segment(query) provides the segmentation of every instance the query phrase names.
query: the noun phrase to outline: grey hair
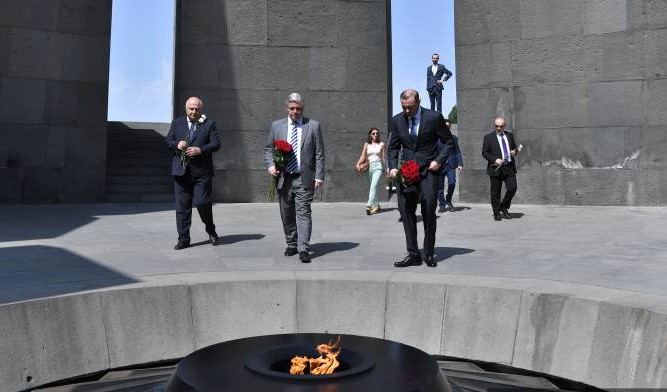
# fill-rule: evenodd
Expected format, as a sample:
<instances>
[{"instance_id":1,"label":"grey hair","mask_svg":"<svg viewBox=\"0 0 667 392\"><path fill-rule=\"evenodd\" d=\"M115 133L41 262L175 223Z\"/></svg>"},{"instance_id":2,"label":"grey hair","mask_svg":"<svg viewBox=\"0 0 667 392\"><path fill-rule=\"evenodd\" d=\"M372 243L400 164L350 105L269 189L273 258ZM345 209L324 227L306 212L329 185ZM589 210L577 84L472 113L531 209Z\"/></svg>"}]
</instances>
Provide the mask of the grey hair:
<instances>
[{"instance_id":1,"label":"grey hair","mask_svg":"<svg viewBox=\"0 0 667 392\"><path fill-rule=\"evenodd\" d=\"M404 101L409 99L414 96L416 101L420 100L418 91L414 89L407 89L400 93L400 100Z\"/></svg>"},{"instance_id":2,"label":"grey hair","mask_svg":"<svg viewBox=\"0 0 667 392\"><path fill-rule=\"evenodd\" d=\"M202 99L196 96L190 96L186 101L185 105L187 108L187 103L191 100L195 99L199 101L199 104L202 109L204 105L204 104Z\"/></svg>"},{"instance_id":3,"label":"grey hair","mask_svg":"<svg viewBox=\"0 0 667 392\"><path fill-rule=\"evenodd\" d=\"M299 93L294 92L294 93L289 94L285 102L285 104L289 104L291 102L299 103L302 105L300 106L305 106L305 102L304 101Z\"/></svg>"}]
</instances>

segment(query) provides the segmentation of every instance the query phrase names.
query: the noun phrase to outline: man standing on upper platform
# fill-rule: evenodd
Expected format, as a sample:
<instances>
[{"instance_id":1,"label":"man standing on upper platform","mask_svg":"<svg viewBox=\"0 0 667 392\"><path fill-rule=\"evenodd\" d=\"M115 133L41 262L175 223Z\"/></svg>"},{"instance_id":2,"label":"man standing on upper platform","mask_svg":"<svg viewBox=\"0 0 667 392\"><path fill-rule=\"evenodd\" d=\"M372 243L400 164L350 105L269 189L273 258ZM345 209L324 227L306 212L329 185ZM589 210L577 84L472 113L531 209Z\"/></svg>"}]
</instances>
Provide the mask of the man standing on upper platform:
<instances>
[{"instance_id":1,"label":"man standing on upper platform","mask_svg":"<svg viewBox=\"0 0 667 392\"><path fill-rule=\"evenodd\" d=\"M442 99L443 83L447 81L452 76L452 72L447 69L444 65L438 64L439 58L439 54L435 53L432 56L432 65L428 66L426 74L427 79L427 83L426 87L429 95L430 100L431 110L435 110L438 112L442 113Z\"/></svg>"}]
</instances>

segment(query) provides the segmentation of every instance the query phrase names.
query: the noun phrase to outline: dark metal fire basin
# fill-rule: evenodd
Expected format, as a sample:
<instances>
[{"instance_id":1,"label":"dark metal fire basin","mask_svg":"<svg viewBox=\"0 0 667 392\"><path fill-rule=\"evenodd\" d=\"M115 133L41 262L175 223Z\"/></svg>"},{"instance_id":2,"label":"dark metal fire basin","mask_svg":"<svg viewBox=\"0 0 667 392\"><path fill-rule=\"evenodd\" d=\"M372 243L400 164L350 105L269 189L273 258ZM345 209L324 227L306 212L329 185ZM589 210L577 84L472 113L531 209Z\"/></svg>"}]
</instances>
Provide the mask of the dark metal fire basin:
<instances>
[{"instance_id":1,"label":"dark metal fire basin","mask_svg":"<svg viewBox=\"0 0 667 392\"><path fill-rule=\"evenodd\" d=\"M240 339L216 344L196 351L186 357L179 363L166 388L166 392L182 392L295 391L341 392L346 391L421 392L452 391L435 360L428 354L411 346L383 339L352 335L341 335L340 346L342 350L339 357L340 367L331 376L289 375L290 359L295 355L318 356L314 350L318 344L332 342L338 338L339 334L280 334Z\"/></svg>"}]
</instances>

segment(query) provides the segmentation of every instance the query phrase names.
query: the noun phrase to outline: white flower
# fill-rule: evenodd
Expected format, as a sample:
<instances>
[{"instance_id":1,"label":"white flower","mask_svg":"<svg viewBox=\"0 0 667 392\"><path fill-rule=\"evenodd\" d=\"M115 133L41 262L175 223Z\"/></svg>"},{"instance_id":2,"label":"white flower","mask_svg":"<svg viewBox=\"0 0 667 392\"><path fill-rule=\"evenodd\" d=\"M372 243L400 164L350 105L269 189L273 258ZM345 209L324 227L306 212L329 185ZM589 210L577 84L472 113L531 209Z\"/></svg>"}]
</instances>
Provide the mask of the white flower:
<instances>
[{"instance_id":1,"label":"white flower","mask_svg":"<svg viewBox=\"0 0 667 392\"><path fill-rule=\"evenodd\" d=\"M203 124L206 119L206 115L204 114L202 114L198 121L198 123Z\"/></svg>"}]
</instances>

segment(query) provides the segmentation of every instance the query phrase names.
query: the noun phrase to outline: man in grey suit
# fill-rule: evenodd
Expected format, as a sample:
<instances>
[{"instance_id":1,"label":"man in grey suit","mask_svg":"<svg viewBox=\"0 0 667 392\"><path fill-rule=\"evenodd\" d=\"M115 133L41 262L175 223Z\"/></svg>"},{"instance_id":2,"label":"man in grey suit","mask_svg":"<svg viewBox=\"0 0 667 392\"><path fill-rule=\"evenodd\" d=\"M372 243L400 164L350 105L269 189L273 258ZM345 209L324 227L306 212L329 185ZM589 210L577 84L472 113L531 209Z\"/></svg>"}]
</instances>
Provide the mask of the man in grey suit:
<instances>
[{"instance_id":1,"label":"man in grey suit","mask_svg":"<svg viewBox=\"0 0 667 392\"><path fill-rule=\"evenodd\" d=\"M301 262L308 264L311 260L309 246L312 228L311 207L315 189L322 188L324 180L325 156L322 132L317 121L302 116L304 102L299 93L292 93L287 98L286 103L288 116L273 122L270 129L265 150L265 164L269 174L275 178L281 217L287 245L284 256L292 256L298 254ZM284 168L276 166L273 156L273 148L275 140L284 140L292 145L294 153L288 160Z\"/></svg>"}]
</instances>

